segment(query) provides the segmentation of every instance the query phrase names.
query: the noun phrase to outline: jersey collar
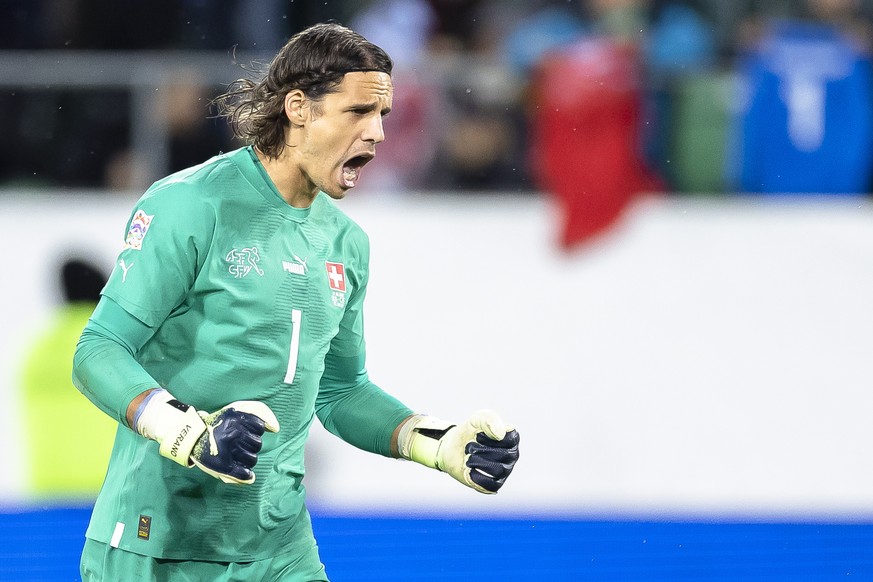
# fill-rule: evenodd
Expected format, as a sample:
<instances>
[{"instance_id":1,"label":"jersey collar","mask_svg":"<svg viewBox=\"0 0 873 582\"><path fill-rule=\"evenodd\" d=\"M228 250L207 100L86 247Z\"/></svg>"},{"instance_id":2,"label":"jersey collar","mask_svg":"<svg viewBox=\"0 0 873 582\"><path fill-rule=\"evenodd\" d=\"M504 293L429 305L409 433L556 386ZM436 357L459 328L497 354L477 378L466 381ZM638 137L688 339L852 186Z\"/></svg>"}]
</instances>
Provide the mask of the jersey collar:
<instances>
[{"instance_id":1,"label":"jersey collar","mask_svg":"<svg viewBox=\"0 0 873 582\"><path fill-rule=\"evenodd\" d=\"M241 155L236 156L238 166L245 177L261 194L270 204L274 206L286 217L297 222L301 222L309 216L311 208L299 208L289 205L283 198L258 158L253 146L247 146L241 149Z\"/></svg>"}]
</instances>

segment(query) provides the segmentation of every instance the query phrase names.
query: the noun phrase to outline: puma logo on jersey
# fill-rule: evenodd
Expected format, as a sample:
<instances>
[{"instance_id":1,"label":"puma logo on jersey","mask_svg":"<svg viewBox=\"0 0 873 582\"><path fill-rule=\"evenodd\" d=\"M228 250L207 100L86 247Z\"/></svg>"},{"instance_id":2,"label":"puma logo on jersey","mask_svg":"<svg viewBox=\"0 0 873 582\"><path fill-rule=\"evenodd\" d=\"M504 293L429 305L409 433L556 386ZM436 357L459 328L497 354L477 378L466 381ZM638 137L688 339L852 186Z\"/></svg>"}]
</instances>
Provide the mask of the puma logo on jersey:
<instances>
[{"instance_id":1,"label":"puma logo on jersey","mask_svg":"<svg viewBox=\"0 0 873 582\"><path fill-rule=\"evenodd\" d=\"M132 267L134 263L130 263L129 265L126 264L124 259L121 259L119 265L121 268L123 272L122 279L122 283L126 282L126 277L130 268Z\"/></svg>"},{"instance_id":2,"label":"puma logo on jersey","mask_svg":"<svg viewBox=\"0 0 873 582\"><path fill-rule=\"evenodd\" d=\"M290 273L302 275L306 273L307 271L306 259L302 259L296 255L292 253L293 261L282 261L283 266L283 270Z\"/></svg>"}]
</instances>

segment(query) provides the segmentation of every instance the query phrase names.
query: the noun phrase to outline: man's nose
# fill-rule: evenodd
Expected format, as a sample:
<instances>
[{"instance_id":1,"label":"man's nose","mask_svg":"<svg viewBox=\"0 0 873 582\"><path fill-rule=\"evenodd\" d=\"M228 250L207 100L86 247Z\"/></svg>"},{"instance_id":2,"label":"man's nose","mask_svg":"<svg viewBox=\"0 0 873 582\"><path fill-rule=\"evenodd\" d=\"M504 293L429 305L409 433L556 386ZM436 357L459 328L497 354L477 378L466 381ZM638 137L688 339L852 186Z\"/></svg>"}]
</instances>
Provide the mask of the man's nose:
<instances>
[{"instance_id":1,"label":"man's nose","mask_svg":"<svg viewBox=\"0 0 873 582\"><path fill-rule=\"evenodd\" d=\"M366 127L362 139L369 142L378 143L384 141L385 135L383 125L383 119L381 115L374 115Z\"/></svg>"}]
</instances>

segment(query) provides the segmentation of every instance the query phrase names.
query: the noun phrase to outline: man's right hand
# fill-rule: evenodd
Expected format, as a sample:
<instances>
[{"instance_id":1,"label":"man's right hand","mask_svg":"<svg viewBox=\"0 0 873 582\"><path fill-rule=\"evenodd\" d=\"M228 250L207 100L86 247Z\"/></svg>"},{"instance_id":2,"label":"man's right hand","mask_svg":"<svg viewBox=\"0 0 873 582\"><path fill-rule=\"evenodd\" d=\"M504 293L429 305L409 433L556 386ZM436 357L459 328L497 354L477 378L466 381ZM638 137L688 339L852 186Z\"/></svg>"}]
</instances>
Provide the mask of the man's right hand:
<instances>
[{"instance_id":1,"label":"man's right hand","mask_svg":"<svg viewBox=\"0 0 873 582\"><path fill-rule=\"evenodd\" d=\"M274 414L266 404L256 401L236 401L210 414L176 400L167 390L160 389L149 395L140 406L134 423L136 431L160 444L160 454L186 467L196 466L206 473L227 483L247 484L254 483L255 475L252 470L258 459L257 455L262 446L262 436L265 431L278 432L279 424Z\"/></svg>"}]
</instances>

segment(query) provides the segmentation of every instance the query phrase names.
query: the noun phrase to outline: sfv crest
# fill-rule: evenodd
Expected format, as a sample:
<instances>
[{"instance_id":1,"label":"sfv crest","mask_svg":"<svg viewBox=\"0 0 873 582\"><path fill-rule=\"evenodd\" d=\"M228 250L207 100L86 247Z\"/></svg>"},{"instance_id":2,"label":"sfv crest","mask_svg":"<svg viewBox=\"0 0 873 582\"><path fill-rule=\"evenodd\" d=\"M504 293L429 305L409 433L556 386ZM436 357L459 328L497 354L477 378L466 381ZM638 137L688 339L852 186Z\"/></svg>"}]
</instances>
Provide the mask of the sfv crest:
<instances>
[{"instance_id":1,"label":"sfv crest","mask_svg":"<svg viewBox=\"0 0 873 582\"><path fill-rule=\"evenodd\" d=\"M225 259L229 264L228 271L236 278L242 278L249 274L253 269L258 275L263 276L265 272L259 267L260 257L257 247L250 247L239 250L234 248L226 255Z\"/></svg>"}]
</instances>

